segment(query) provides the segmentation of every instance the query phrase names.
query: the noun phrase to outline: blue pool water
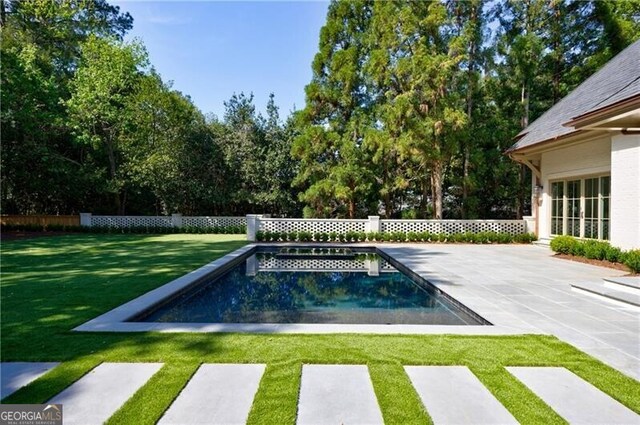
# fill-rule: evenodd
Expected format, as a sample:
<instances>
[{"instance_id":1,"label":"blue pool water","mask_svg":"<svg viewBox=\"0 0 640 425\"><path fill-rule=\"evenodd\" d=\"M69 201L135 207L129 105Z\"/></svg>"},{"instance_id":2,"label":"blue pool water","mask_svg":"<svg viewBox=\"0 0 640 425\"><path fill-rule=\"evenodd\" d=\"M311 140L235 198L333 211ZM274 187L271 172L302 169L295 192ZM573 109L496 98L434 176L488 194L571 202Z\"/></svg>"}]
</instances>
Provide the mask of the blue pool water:
<instances>
[{"instance_id":1,"label":"blue pool water","mask_svg":"<svg viewBox=\"0 0 640 425\"><path fill-rule=\"evenodd\" d=\"M216 323L303 323L471 325L486 324L477 315L451 301L425 282L416 282L394 268L377 254L345 251L276 251L255 253L222 275L201 283L132 319L132 321L161 322Z\"/></svg>"}]
</instances>

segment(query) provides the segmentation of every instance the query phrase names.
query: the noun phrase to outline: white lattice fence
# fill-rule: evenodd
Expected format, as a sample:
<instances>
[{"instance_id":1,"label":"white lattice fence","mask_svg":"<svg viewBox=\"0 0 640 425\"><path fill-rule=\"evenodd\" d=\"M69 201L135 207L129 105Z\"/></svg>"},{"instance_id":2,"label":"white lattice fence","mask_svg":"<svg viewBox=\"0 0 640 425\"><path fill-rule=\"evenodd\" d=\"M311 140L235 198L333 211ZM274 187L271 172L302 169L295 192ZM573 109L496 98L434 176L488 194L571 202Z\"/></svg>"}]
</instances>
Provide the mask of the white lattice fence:
<instances>
[{"instance_id":1,"label":"white lattice fence","mask_svg":"<svg viewBox=\"0 0 640 425\"><path fill-rule=\"evenodd\" d=\"M97 216L91 215L91 226L120 228L133 227L172 227L172 216Z\"/></svg>"},{"instance_id":2,"label":"white lattice fence","mask_svg":"<svg viewBox=\"0 0 640 425\"><path fill-rule=\"evenodd\" d=\"M286 219L260 218L258 230L272 232L296 232L327 233L335 232L338 233L344 233L352 231L361 232L366 231L366 226L369 220L351 220L329 219Z\"/></svg>"},{"instance_id":3,"label":"white lattice fence","mask_svg":"<svg viewBox=\"0 0 640 425\"><path fill-rule=\"evenodd\" d=\"M186 216L182 218L182 222L183 226L204 227L221 227L238 226L242 226L246 225L246 217L221 217L199 216Z\"/></svg>"},{"instance_id":4,"label":"white lattice fence","mask_svg":"<svg viewBox=\"0 0 640 425\"><path fill-rule=\"evenodd\" d=\"M216 227L245 226L247 222L245 217L219 217L197 216L182 216L178 214L171 216L104 216L85 214L85 221L83 225L118 228L141 227L198 227L202 228L207 227Z\"/></svg>"},{"instance_id":5,"label":"white lattice fence","mask_svg":"<svg viewBox=\"0 0 640 425\"><path fill-rule=\"evenodd\" d=\"M269 257L263 257L259 259L258 268L261 271L331 271L356 272L369 271L370 267L369 263L363 259L347 259L343 260L339 259L313 258L296 259ZM383 272L396 272L395 268L383 259L381 259L379 265L379 270Z\"/></svg>"},{"instance_id":6,"label":"white lattice fence","mask_svg":"<svg viewBox=\"0 0 640 425\"><path fill-rule=\"evenodd\" d=\"M488 232L507 233L514 235L526 233L525 228L525 222L522 220L380 220L380 231L385 232L426 232L438 234L470 233Z\"/></svg>"},{"instance_id":7,"label":"white lattice fence","mask_svg":"<svg viewBox=\"0 0 640 425\"><path fill-rule=\"evenodd\" d=\"M259 270L296 271L363 271L367 270L364 260L347 259L343 260L339 259L310 258L296 259L269 257L264 257L259 260Z\"/></svg>"}]
</instances>

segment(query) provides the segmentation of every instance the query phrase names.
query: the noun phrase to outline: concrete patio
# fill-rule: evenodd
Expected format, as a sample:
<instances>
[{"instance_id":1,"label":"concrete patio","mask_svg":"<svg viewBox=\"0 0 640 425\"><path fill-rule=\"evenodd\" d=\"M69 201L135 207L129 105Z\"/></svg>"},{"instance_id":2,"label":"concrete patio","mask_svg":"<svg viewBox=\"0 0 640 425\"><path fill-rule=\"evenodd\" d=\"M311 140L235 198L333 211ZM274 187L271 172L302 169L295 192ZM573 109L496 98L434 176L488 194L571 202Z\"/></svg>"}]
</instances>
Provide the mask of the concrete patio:
<instances>
[{"instance_id":1,"label":"concrete patio","mask_svg":"<svg viewBox=\"0 0 640 425\"><path fill-rule=\"evenodd\" d=\"M555 258L549 248L543 246L527 245L381 245L380 249L461 302L497 326L516 326L521 329L551 334L636 379L640 379L640 314L636 309L628 308L573 291L570 284L586 282L601 283L603 278L622 275L626 273L611 269Z\"/></svg>"}]
</instances>

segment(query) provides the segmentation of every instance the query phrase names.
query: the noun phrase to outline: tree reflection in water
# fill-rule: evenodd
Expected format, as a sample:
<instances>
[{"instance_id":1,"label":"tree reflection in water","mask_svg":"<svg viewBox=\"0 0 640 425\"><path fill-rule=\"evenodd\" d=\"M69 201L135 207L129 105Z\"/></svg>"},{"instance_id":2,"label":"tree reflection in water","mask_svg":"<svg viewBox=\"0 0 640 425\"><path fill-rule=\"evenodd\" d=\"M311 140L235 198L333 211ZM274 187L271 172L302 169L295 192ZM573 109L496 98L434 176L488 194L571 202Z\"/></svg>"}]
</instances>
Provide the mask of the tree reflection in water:
<instances>
[{"instance_id":1,"label":"tree reflection in water","mask_svg":"<svg viewBox=\"0 0 640 425\"><path fill-rule=\"evenodd\" d=\"M430 293L396 270L385 271L376 276L363 271L322 271L260 270L252 274L249 269L260 262L253 259L253 263L242 263L215 280L201 284L149 313L140 320L151 322L225 323L332 323L355 324L443 324L452 325L479 324L474 318L437 294ZM362 258L357 258L347 269L362 269ZM340 260L339 266L345 270L345 260ZM323 260L323 270L331 259ZM266 256L271 254L260 253L255 256ZM369 261L376 261L368 256Z\"/></svg>"}]
</instances>

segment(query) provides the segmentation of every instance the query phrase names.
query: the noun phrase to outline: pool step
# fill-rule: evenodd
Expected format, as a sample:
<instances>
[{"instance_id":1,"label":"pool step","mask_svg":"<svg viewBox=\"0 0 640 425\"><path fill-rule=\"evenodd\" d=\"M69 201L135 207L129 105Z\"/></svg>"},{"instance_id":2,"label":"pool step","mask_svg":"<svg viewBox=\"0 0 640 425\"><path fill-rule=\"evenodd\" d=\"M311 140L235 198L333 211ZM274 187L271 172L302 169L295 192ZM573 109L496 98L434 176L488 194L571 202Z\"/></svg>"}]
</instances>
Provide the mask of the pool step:
<instances>
[{"instance_id":1,"label":"pool step","mask_svg":"<svg viewBox=\"0 0 640 425\"><path fill-rule=\"evenodd\" d=\"M624 277L618 277L604 278L604 285L610 288L615 289L633 294L640 295L640 276L626 276Z\"/></svg>"},{"instance_id":2,"label":"pool step","mask_svg":"<svg viewBox=\"0 0 640 425\"><path fill-rule=\"evenodd\" d=\"M610 287L606 283L586 282L573 284L571 286L574 291L587 293L590 295L598 297L621 305L640 309L640 294L632 293L626 290L622 290Z\"/></svg>"}]
</instances>

